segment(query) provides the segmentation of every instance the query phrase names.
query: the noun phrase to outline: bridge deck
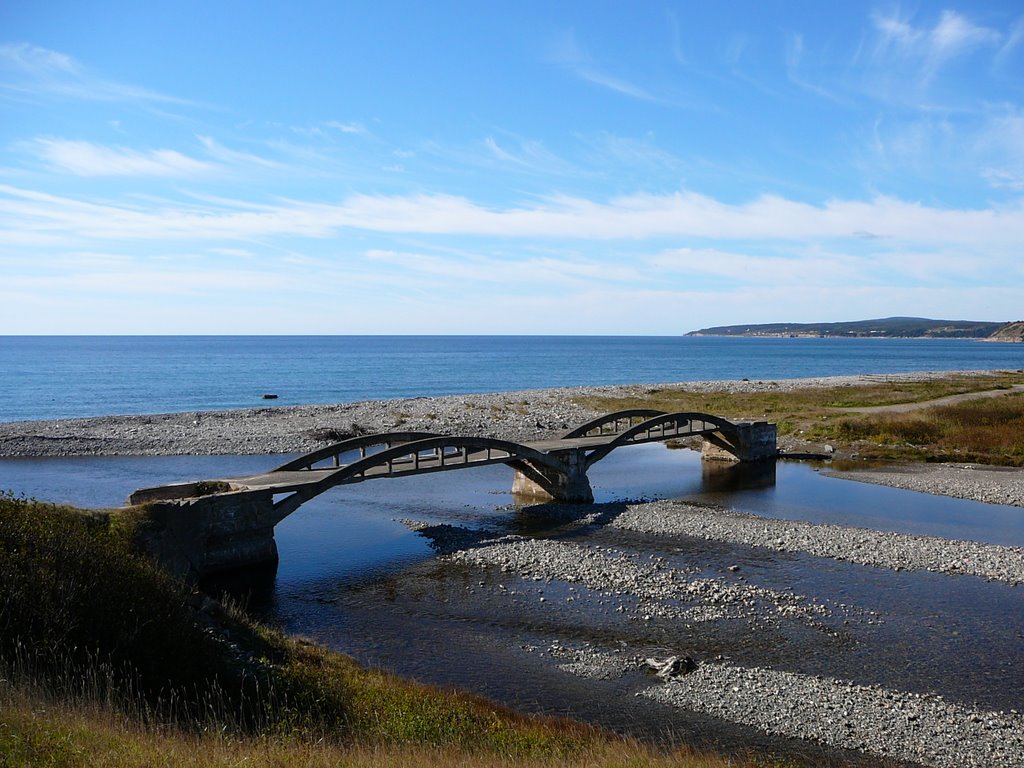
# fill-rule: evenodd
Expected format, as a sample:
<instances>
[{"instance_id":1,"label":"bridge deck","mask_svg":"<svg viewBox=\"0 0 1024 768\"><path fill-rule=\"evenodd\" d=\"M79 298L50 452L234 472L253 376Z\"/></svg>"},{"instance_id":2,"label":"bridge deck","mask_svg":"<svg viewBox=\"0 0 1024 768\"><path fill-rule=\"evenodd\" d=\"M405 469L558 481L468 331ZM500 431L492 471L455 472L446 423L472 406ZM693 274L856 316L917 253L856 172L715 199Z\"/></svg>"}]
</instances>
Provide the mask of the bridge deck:
<instances>
[{"instance_id":1,"label":"bridge deck","mask_svg":"<svg viewBox=\"0 0 1024 768\"><path fill-rule=\"evenodd\" d=\"M338 485L355 483L378 478L393 477L497 464L511 465L537 483L566 482L572 477L581 497L589 494L586 469L620 446L695 436L705 436L722 430L733 431L737 426L719 417L698 413L668 413L646 409L634 409L601 416L557 438L518 443L486 437L456 436L417 432L395 432L355 437L305 454L269 471L259 474L139 489L128 500L133 504L216 494L261 491L276 495L293 494L292 506ZM554 492L563 493L560 485Z\"/></svg>"},{"instance_id":2,"label":"bridge deck","mask_svg":"<svg viewBox=\"0 0 1024 768\"><path fill-rule=\"evenodd\" d=\"M351 478L341 484L358 482L369 479L393 476L397 474L414 474L453 469L471 464L477 466L499 463L508 463L510 456L485 450L469 450L456 454L433 453L420 456L414 460L412 456L396 459L385 465L370 468L363 475ZM284 471L276 470L256 475L220 479L238 490L269 490L282 493L297 491L317 484L329 478L348 465L341 464L327 468ZM556 454L573 450L604 447L610 444L621 433L609 433L604 435L565 439L555 439L527 442L521 445L547 454Z\"/></svg>"}]
</instances>

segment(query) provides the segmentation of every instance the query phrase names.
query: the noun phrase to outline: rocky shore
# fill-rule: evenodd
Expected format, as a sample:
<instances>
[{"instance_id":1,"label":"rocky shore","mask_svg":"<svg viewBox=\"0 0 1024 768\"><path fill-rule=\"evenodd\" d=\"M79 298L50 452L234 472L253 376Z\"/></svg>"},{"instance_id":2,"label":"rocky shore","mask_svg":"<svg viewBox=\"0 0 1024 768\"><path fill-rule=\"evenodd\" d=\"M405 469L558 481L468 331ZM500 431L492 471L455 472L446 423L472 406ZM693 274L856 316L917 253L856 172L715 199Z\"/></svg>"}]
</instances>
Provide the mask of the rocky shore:
<instances>
[{"instance_id":1,"label":"rocky shore","mask_svg":"<svg viewBox=\"0 0 1024 768\"><path fill-rule=\"evenodd\" d=\"M358 434L392 431L417 431L444 434L478 435L514 440L540 439L556 435L599 415L576 402L580 398L594 395L624 397L644 394L652 385L559 388L488 394L459 395L332 404L145 415L113 416L43 421L0 422L0 457L40 457L275 454L309 451ZM959 465L927 465L896 471L880 470L839 473L846 478L993 503L1024 506L1024 472ZM898 374L843 376L802 379L685 382L657 385L657 389L676 389L693 392L770 392L812 387L854 386L881 382L920 381L950 376L948 371ZM782 452L800 452L816 448L784 439L779 441Z\"/></svg>"},{"instance_id":2,"label":"rocky shore","mask_svg":"<svg viewBox=\"0 0 1024 768\"><path fill-rule=\"evenodd\" d=\"M972 575L1017 585L1024 583L1024 549L844 527L755 517L721 508L668 501L622 505L596 505L567 516L575 532L565 539L541 539L447 526L421 529L432 539L444 559L476 569L499 573L495 601L510 594L535 605L554 627L560 624L544 607L549 602L587 605L587 615L618 615L626 625L645 629L606 630L599 641L567 640L522 646L527 653L546 657L565 673L594 681L635 680L633 696L746 725L777 736L807 739L838 749L861 751L881 758L943 768L1017 766L1024 757L1024 716L1017 710L999 710L948 699L936 692L914 692L883 684L863 684L839 677L737 663L728 656L676 655L649 658L649 636L658 637L669 655L713 637L800 636L799 626L837 653L862 641L863 629L905 618L809 594L759 584L767 558L753 556L760 568L714 567L666 555L693 537L763 550L809 555L824 562L834 559L895 571L922 570L958 578ZM615 543L615 530L659 536L664 542L652 552L637 551L628 543ZM732 640L718 641L727 650Z\"/></svg>"},{"instance_id":3,"label":"rocky shore","mask_svg":"<svg viewBox=\"0 0 1024 768\"><path fill-rule=\"evenodd\" d=\"M652 389L729 393L790 391L795 389L852 386L885 382L918 381L949 377L949 371L898 374L843 376L798 379L698 381L651 385L632 385L542 389L489 394L458 395L346 403L144 415L119 415L43 421L0 422L0 457L111 455L230 455L287 453L310 450L349 435L394 430L487 436L513 440L535 439L549 437L598 415L575 402L580 397L595 396L625 397L642 395Z\"/></svg>"}]
</instances>

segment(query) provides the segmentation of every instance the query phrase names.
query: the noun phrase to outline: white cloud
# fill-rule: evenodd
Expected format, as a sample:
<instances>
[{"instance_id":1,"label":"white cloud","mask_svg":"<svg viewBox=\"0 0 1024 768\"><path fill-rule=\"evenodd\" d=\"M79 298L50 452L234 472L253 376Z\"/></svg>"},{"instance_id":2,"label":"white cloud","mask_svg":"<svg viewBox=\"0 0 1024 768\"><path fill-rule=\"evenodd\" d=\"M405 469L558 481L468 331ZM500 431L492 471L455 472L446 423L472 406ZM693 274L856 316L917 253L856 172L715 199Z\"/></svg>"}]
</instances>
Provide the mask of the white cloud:
<instances>
[{"instance_id":1,"label":"white cloud","mask_svg":"<svg viewBox=\"0 0 1024 768\"><path fill-rule=\"evenodd\" d=\"M367 135L368 131L366 127L360 123L354 122L327 121L324 125L345 134Z\"/></svg>"},{"instance_id":2,"label":"white cloud","mask_svg":"<svg viewBox=\"0 0 1024 768\"><path fill-rule=\"evenodd\" d=\"M0 93L17 94L23 96L51 96L101 102L133 102L143 104L161 104L196 105L192 102L126 83L107 80L89 71L71 56L25 43L0 44Z\"/></svg>"},{"instance_id":3,"label":"white cloud","mask_svg":"<svg viewBox=\"0 0 1024 768\"><path fill-rule=\"evenodd\" d=\"M577 44L574 31L570 31L554 48L553 57L555 62L563 66L581 79L625 96L642 101L653 102L663 101L645 89L626 80L609 74L593 63L592 57Z\"/></svg>"},{"instance_id":4,"label":"white cloud","mask_svg":"<svg viewBox=\"0 0 1024 768\"><path fill-rule=\"evenodd\" d=\"M921 73L925 81L932 79L948 62L982 47L997 47L1002 39L1001 33L994 29L977 25L963 15L951 10L945 10L932 28L916 27L895 15L871 14L878 37L875 51L876 59L882 63L891 56L916 61L921 68Z\"/></svg>"},{"instance_id":5,"label":"white cloud","mask_svg":"<svg viewBox=\"0 0 1024 768\"><path fill-rule=\"evenodd\" d=\"M992 168L986 168L982 170L982 175L992 188L1001 189L1017 192L1024 192L1024 175L1020 174L1016 174L1006 169Z\"/></svg>"},{"instance_id":6,"label":"white cloud","mask_svg":"<svg viewBox=\"0 0 1024 768\"><path fill-rule=\"evenodd\" d=\"M251 153L243 152L227 148L209 136L197 135L197 138L211 157L226 163L243 166L258 166L266 168L283 168L282 164Z\"/></svg>"},{"instance_id":7,"label":"white cloud","mask_svg":"<svg viewBox=\"0 0 1024 768\"><path fill-rule=\"evenodd\" d=\"M762 239L784 241L858 237L863 231L902 241L996 245L1019 244L1024 227L1024 198L1001 206L973 209L939 208L882 196L867 200L830 200L819 206L767 194L744 204L728 204L694 192L665 195L637 194L600 202L566 195L513 207L486 207L464 197L435 194L400 196L353 195L337 204L286 200L266 205L237 200L210 202L205 208L168 202L129 206L81 200L0 185L0 234L65 234L69 239L154 240L169 239L226 240L268 236L331 237L344 230L433 235L594 240L638 240L663 237L727 240Z\"/></svg>"},{"instance_id":8,"label":"white cloud","mask_svg":"<svg viewBox=\"0 0 1024 768\"><path fill-rule=\"evenodd\" d=\"M672 273L692 275L707 275L727 279L734 285L795 285L815 286L874 282L862 260L840 253L819 253L813 252L782 256L725 251L717 249L680 248L662 252L650 258L649 263L657 269Z\"/></svg>"},{"instance_id":9,"label":"white cloud","mask_svg":"<svg viewBox=\"0 0 1024 768\"><path fill-rule=\"evenodd\" d=\"M169 149L141 151L119 146L109 147L88 142L46 138L38 138L28 143L41 159L56 170L83 176L152 176L191 177L211 171L214 166Z\"/></svg>"},{"instance_id":10,"label":"white cloud","mask_svg":"<svg viewBox=\"0 0 1024 768\"><path fill-rule=\"evenodd\" d=\"M41 76L57 74L71 74L76 75L80 73L81 68L73 58L64 54L25 43L9 44L0 45L0 63L6 68L10 67L34 76Z\"/></svg>"},{"instance_id":11,"label":"white cloud","mask_svg":"<svg viewBox=\"0 0 1024 768\"><path fill-rule=\"evenodd\" d=\"M372 261L394 265L406 273L412 272L444 279L448 283L496 284L504 287L511 286L526 287L532 290L545 290L557 286L591 284L603 282L622 283L649 280L642 270L634 267L574 258L538 258L516 259L458 255L454 257L445 257L424 253L374 249L365 254Z\"/></svg>"}]
</instances>

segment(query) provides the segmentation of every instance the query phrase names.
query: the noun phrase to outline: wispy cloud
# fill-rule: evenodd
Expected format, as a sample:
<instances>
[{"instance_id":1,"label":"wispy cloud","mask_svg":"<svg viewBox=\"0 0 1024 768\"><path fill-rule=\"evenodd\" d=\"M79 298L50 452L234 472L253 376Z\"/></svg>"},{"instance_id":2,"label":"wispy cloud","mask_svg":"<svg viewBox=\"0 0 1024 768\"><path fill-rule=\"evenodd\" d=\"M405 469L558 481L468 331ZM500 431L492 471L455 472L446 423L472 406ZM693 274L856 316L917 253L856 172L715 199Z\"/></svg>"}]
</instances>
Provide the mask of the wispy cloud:
<instances>
[{"instance_id":1,"label":"wispy cloud","mask_svg":"<svg viewBox=\"0 0 1024 768\"><path fill-rule=\"evenodd\" d=\"M192 177L210 172L214 166L187 156L174 150L164 149L141 151L119 146L109 147L87 142L48 138L37 138L27 144L46 164L55 170L80 176L139 176Z\"/></svg>"},{"instance_id":2,"label":"wispy cloud","mask_svg":"<svg viewBox=\"0 0 1024 768\"><path fill-rule=\"evenodd\" d=\"M863 240L858 233L869 231L890 239L923 243L1019 244L1024 225L1024 200L997 207L949 210L882 196L867 200L831 200L819 206L767 194L743 204L728 204L695 192L664 195L641 194L614 198L604 202L562 195L519 206L488 207L461 196L426 194L386 196L355 194L337 204L288 200L258 205L239 200L201 207L152 202L148 207L88 201L0 185L0 238L52 237L63 232L69 239L152 240L170 239L225 240L267 236L332 237L342 230L435 235L596 240L674 237L732 240L755 238L784 241L810 238Z\"/></svg>"},{"instance_id":3,"label":"wispy cloud","mask_svg":"<svg viewBox=\"0 0 1024 768\"><path fill-rule=\"evenodd\" d=\"M1016 52L1024 41L1024 17L1020 17L1012 26L996 56L996 65L1000 67L1004 66L1014 52Z\"/></svg>"},{"instance_id":4,"label":"wispy cloud","mask_svg":"<svg viewBox=\"0 0 1024 768\"><path fill-rule=\"evenodd\" d=\"M532 288L573 285L577 286L606 282L619 284L647 280L644 271L636 266L609 264L603 261L573 258L536 257L524 259L499 258L461 254L453 257L417 252L373 249L366 256L373 261L397 266L405 273L417 273L443 279L447 283L496 284L506 287L512 286Z\"/></svg>"},{"instance_id":5,"label":"wispy cloud","mask_svg":"<svg viewBox=\"0 0 1024 768\"><path fill-rule=\"evenodd\" d=\"M211 157L224 163L241 166L257 166L265 168L283 168L283 164L252 153L244 152L228 148L218 142L210 136L198 135L197 138Z\"/></svg>"},{"instance_id":6,"label":"wispy cloud","mask_svg":"<svg viewBox=\"0 0 1024 768\"><path fill-rule=\"evenodd\" d=\"M357 122L345 122L332 120L309 126L292 126L291 131L296 134L309 137L327 138L332 134L338 133L352 135L369 136L370 132L364 124Z\"/></svg>"},{"instance_id":7,"label":"wispy cloud","mask_svg":"<svg viewBox=\"0 0 1024 768\"><path fill-rule=\"evenodd\" d=\"M356 122L349 122L329 121L324 124L327 127L345 134L367 135L369 132L363 124Z\"/></svg>"},{"instance_id":8,"label":"wispy cloud","mask_svg":"<svg viewBox=\"0 0 1024 768\"><path fill-rule=\"evenodd\" d=\"M581 79L627 97L647 102L662 103L662 99L656 96L646 89L620 77L615 76L605 71L593 61L592 57L577 44L574 31L570 31L560 43L555 46L552 57L555 62L561 65Z\"/></svg>"},{"instance_id":9,"label":"wispy cloud","mask_svg":"<svg viewBox=\"0 0 1024 768\"><path fill-rule=\"evenodd\" d=\"M841 98L828 88L809 81L803 73L802 64L805 52L804 36L797 33L791 33L787 39L785 56L787 76L790 82L803 90L839 104L846 104L845 100Z\"/></svg>"},{"instance_id":10,"label":"wispy cloud","mask_svg":"<svg viewBox=\"0 0 1024 768\"><path fill-rule=\"evenodd\" d=\"M128 102L171 105L197 105L193 102L130 84L110 80L90 71L73 58L65 54L25 43L0 44L0 94L22 97L57 97L100 102Z\"/></svg>"},{"instance_id":11,"label":"wispy cloud","mask_svg":"<svg viewBox=\"0 0 1024 768\"><path fill-rule=\"evenodd\" d=\"M980 178L992 188L1012 191L1020 189L1020 180L1024 178L1024 111L1009 105L981 106L978 114L963 116L930 113L908 120L901 120L896 117L876 121L871 133L870 146L871 162L873 169L889 174L912 174L915 179L940 179L955 176L960 183L976 181Z\"/></svg>"},{"instance_id":12,"label":"wispy cloud","mask_svg":"<svg viewBox=\"0 0 1024 768\"><path fill-rule=\"evenodd\" d=\"M910 22L896 14L873 13L871 17L877 36L874 54L877 60L882 62L893 57L915 62L919 65L921 75L925 83L933 79L947 63L958 57L966 55L979 48L988 47L996 48L1002 40L1002 34L995 29L975 24L965 16L952 10L944 10L933 27L915 27Z\"/></svg>"}]
</instances>

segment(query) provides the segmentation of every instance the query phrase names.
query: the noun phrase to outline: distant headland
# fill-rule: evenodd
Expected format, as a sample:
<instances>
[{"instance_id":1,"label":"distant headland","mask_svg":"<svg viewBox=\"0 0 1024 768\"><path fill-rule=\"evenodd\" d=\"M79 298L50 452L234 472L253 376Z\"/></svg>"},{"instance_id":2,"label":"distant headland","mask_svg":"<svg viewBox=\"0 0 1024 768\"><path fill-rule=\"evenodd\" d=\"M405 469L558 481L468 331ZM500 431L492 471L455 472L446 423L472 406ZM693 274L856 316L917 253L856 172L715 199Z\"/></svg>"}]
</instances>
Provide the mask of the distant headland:
<instances>
[{"instance_id":1,"label":"distant headland","mask_svg":"<svg viewBox=\"0 0 1024 768\"><path fill-rule=\"evenodd\" d=\"M816 323L780 323L708 327L687 333L686 336L796 337L819 338L968 338L989 341L1024 342L1024 321L1007 322L961 321L906 317L892 317L880 319L846 322Z\"/></svg>"}]
</instances>

